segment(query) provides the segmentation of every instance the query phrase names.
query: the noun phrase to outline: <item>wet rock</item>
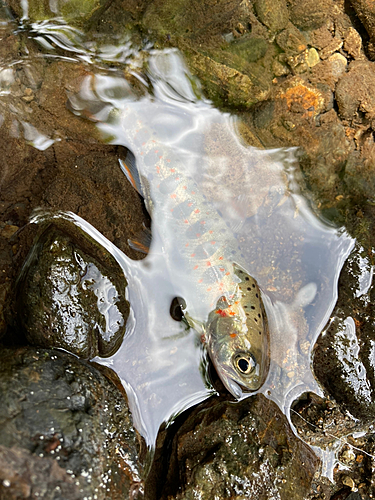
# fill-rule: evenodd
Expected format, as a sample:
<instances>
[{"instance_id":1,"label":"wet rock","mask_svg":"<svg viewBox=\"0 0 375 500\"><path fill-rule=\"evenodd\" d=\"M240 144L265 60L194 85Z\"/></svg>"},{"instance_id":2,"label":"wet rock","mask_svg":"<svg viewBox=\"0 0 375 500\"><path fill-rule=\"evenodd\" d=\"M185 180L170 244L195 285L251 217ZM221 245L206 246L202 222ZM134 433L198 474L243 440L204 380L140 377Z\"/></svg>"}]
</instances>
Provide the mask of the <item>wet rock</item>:
<instances>
[{"instance_id":1,"label":"wet rock","mask_svg":"<svg viewBox=\"0 0 375 500\"><path fill-rule=\"evenodd\" d=\"M340 50L343 45L343 41L341 37L337 36L335 36L330 43L323 48L319 51L320 58L324 60L325 59L329 58L331 55Z\"/></svg>"},{"instance_id":2,"label":"wet rock","mask_svg":"<svg viewBox=\"0 0 375 500\"><path fill-rule=\"evenodd\" d=\"M3 500L34 499L57 500L82 500L82 495L73 478L51 458L41 458L36 456L24 449L16 447L8 448L4 446L0 445L0 498Z\"/></svg>"},{"instance_id":3,"label":"wet rock","mask_svg":"<svg viewBox=\"0 0 375 500\"><path fill-rule=\"evenodd\" d=\"M339 53L335 53L327 59L315 65L311 71L310 78L310 82L315 85L319 83L327 84L333 91L337 82L342 77L346 70L347 65L347 61L345 57Z\"/></svg>"},{"instance_id":4,"label":"wet rock","mask_svg":"<svg viewBox=\"0 0 375 500\"><path fill-rule=\"evenodd\" d=\"M289 3L289 11L291 20L294 25L303 30L315 29L322 26L329 16L333 8L333 3L328 0L305 0L303 3L299 0L291 0Z\"/></svg>"},{"instance_id":5,"label":"wet rock","mask_svg":"<svg viewBox=\"0 0 375 500\"><path fill-rule=\"evenodd\" d=\"M257 134L266 146L286 145L299 147L299 159L307 181L321 197L323 193L336 193L336 189L339 185L339 175L344 166L349 154L350 146L345 129L332 106L333 102L333 95L327 85L320 84L315 87L299 77L288 78L277 88L276 99L254 108L253 121Z\"/></svg>"},{"instance_id":6,"label":"wet rock","mask_svg":"<svg viewBox=\"0 0 375 500\"><path fill-rule=\"evenodd\" d=\"M142 440L134 429L125 394L111 382L93 366L63 352L52 350L23 348L18 350L5 349L0 352L0 453L6 448L8 458L5 463L0 457L0 475L3 487L27 491L30 487L34 492L49 485L51 489L60 486L61 490L51 497L44 491L42 498L74 498L95 497L101 499L109 498L118 500L132 496L142 498ZM74 496L78 490L79 496Z\"/></svg>"},{"instance_id":7,"label":"wet rock","mask_svg":"<svg viewBox=\"0 0 375 500\"><path fill-rule=\"evenodd\" d=\"M264 100L270 93L269 80L262 81L259 74L246 74L226 64L219 63L212 58L197 53L189 58L189 63L196 75L204 81L205 85L205 89L209 97L218 103L218 99L227 106L242 107L249 108L256 102Z\"/></svg>"},{"instance_id":8,"label":"wet rock","mask_svg":"<svg viewBox=\"0 0 375 500\"><path fill-rule=\"evenodd\" d=\"M375 370L373 362L373 342L375 331L373 319L374 315L374 289L372 285L372 261L370 255L361 247L357 246L347 261L340 276L339 287L339 297L337 305L327 327L318 339L314 353L314 371L318 379L332 397L355 417L365 422L372 421L375 415Z\"/></svg>"},{"instance_id":9,"label":"wet rock","mask_svg":"<svg viewBox=\"0 0 375 500\"><path fill-rule=\"evenodd\" d=\"M350 26L344 35L344 42L343 47L346 52L355 59L364 58L362 47L362 39L357 30Z\"/></svg>"},{"instance_id":10,"label":"wet rock","mask_svg":"<svg viewBox=\"0 0 375 500\"><path fill-rule=\"evenodd\" d=\"M77 2L73 0L58 0L52 3L46 0L39 0L28 3L26 8L22 3L15 0L9 0L6 2L18 18L26 17L32 22L45 20L60 16L69 24L81 26L98 18L107 9L111 2L110 0L90 0L83 2Z\"/></svg>"},{"instance_id":11,"label":"wet rock","mask_svg":"<svg viewBox=\"0 0 375 500\"><path fill-rule=\"evenodd\" d=\"M22 327L26 330L27 339L34 345L46 347L61 347L83 358L92 358L97 355L106 357L114 353L121 344L125 332L126 322L129 312L129 305L125 297L126 280L120 267L110 254L103 248L93 242L79 229L69 222L61 220L45 227L30 251L22 270L18 284L19 295L18 300L18 309Z\"/></svg>"},{"instance_id":12,"label":"wet rock","mask_svg":"<svg viewBox=\"0 0 375 500\"><path fill-rule=\"evenodd\" d=\"M358 149L351 154L348 158L345 170L345 175L344 180L353 197L353 199L358 200L360 199L365 200L373 204L374 200L375 186L374 165L375 157L375 146L374 139L371 133L369 134L364 134L358 141Z\"/></svg>"},{"instance_id":13,"label":"wet rock","mask_svg":"<svg viewBox=\"0 0 375 500\"><path fill-rule=\"evenodd\" d=\"M350 64L348 73L343 76L338 82L336 90L336 95L337 103L339 108L340 116L344 119L351 121L355 120L361 122L366 122L366 120L372 120L375 116L375 63L367 61L355 61Z\"/></svg>"},{"instance_id":14,"label":"wet rock","mask_svg":"<svg viewBox=\"0 0 375 500\"><path fill-rule=\"evenodd\" d=\"M323 111L324 107L324 99L321 93L315 88L309 85L300 78L296 77L288 80L284 87L280 89L277 98L285 101L286 105L289 112L299 114L303 117L315 117Z\"/></svg>"},{"instance_id":15,"label":"wet rock","mask_svg":"<svg viewBox=\"0 0 375 500\"><path fill-rule=\"evenodd\" d=\"M232 42L228 48L231 53L236 54L246 60L250 62L255 62L262 58L266 53L268 48L268 44L266 40L262 38L254 37L246 37L244 36L239 39Z\"/></svg>"},{"instance_id":16,"label":"wet rock","mask_svg":"<svg viewBox=\"0 0 375 500\"><path fill-rule=\"evenodd\" d=\"M276 39L277 43L282 50L289 56L293 56L299 54L307 48L307 43L306 39L303 35L292 23L288 23L287 27L277 35Z\"/></svg>"},{"instance_id":17,"label":"wet rock","mask_svg":"<svg viewBox=\"0 0 375 500\"><path fill-rule=\"evenodd\" d=\"M143 18L144 26L165 43L165 37L170 40L170 44L179 47L185 54L190 70L200 79L209 98L225 106L248 108L254 103L264 99L269 95L273 74L271 67L274 48L269 42L269 31L255 16L249 3L230 0L220 0L216 2L194 0L193 4L188 2L179 3L161 0L155 0L148 7Z\"/></svg>"},{"instance_id":18,"label":"wet rock","mask_svg":"<svg viewBox=\"0 0 375 500\"><path fill-rule=\"evenodd\" d=\"M225 402L218 403L211 400L209 404L193 411L177 432L172 444L172 453L167 482L162 494L161 498L192 499L198 497L202 499L249 498L269 499L274 498L298 500L304 498L309 490L313 475L319 462L310 449L294 436L285 417L273 403L259 395L236 404ZM178 491L167 490L172 483L180 486Z\"/></svg>"},{"instance_id":19,"label":"wet rock","mask_svg":"<svg viewBox=\"0 0 375 500\"><path fill-rule=\"evenodd\" d=\"M371 461L373 432L369 431L366 438L364 429L360 422L348 414L344 409L340 409L336 402L328 398L323 399L314 394L310 393L302 395L293 406L291 413L291 419L299 435L304 442L324 450L335 450L334 459L342 465L333 469L333 480L339 490L334 496L328 492L325 483L319 485L319 491L326 490L324 498L330 498L347 500L349 492L341 489L342 486L348 486L356 491L359 489L363 492L367 487L368 478L371 474Z\"/></svg>"},{"instance_id":20,"label":"wet rock","mask_svg":"<svg viewBox=\"0 0 375 500\"><path fill-rule=\"evenodd\" d=\"M329 392L339 403L345 405L356 418L373 419L375 414L374 395L371 382L361 357L366 355L356 335L356 324L352 316L342 317L334 316L323 338L319 340L314 359L315 374L322 381Z\"/></svg>"},{"instance_id":21,"label":"wet rock","mask_svg":"<svg viewBox=\"0 0 375 500\"><path fill-rule=\"evenodd\" d=\"M369 36L373 45L375 38L375 6L371 0L350 0L351 5L354 7L356 13L363 24Z\"/></svg>"},{"instance_id":22,"label":"wet rock","mask_svg":"<svg viewBox=\"0 0 375 500\"><path fill-rule=\"evenodd\" d=\"M289 19L288 11L285 0L255 0L254 5L255 11L258 18L265 26L267 26L272 33L277 32L281 30L286 27Z\"/></svg>"}]
</instances>

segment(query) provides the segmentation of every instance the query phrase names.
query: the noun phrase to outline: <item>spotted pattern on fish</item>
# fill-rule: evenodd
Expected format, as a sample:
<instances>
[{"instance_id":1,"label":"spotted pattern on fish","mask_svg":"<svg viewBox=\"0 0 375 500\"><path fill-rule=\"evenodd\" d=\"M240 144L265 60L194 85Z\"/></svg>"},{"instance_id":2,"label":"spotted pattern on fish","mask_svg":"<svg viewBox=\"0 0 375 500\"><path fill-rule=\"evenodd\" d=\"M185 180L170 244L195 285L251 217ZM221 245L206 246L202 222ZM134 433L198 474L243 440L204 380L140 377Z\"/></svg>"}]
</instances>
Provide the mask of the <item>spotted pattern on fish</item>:
<instances>
[{"instance_id":1,"label":"spotted pattern on fish","mask_svg":"<svg viewBox=\"0 0 375 500\"><path fill-rule=\"evenodd\" d=\"M222 217L203 195L196 184L186 173L186 169L173 150L155 139L155 135L137 119L135 128L129 124L136 122L130 116L132 112L130 108L122 113L126 139L124 143L131 151L123 164L123 170L145 199L146 207L151 215L154 230L158 232L165 248L173 254L178 265L171 258L171 276L181 276L186 293L186 317L191 319L191 325L196 327L198 321L202 323L209 354L221 379L228 390L236 397L240 397L243 389L253 391L258 389L264 381L268 368L268 328L260 291L256 282L246 271L235 239Z\"/></svg>"}]
</instances>

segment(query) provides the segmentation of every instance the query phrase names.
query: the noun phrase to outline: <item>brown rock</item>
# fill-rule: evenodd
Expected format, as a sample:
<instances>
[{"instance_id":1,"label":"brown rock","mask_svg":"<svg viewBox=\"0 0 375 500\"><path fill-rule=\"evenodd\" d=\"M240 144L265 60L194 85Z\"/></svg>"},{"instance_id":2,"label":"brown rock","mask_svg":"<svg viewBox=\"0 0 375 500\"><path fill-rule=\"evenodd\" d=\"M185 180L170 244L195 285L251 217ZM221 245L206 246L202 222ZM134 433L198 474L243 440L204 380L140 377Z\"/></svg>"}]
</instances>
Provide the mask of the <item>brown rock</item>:
<instances>
[{"instance_id":1,"label":"brown rock","mask_svg":"<svg viewBox=\"0 0 375 500\"><path fill-rule=\"evenodd\" d=\"M10 448L0 445L0 497L2 500L37 499L51 500L62 495L65 500L80 500L82 496L72 477L51 458L40 458L21 448L15 447Z\"/></svg>"},{"instance_id":2,"label":"brown rock","mask_svg":"<svg viewBox=\"0 0 375 500\"><path fill-rule=\"evenodd\" d=\"M274 497L284 500L302 500L309 490L313 475L318 465L318 460L310 448L294 435L285 417L273 402L258 394L235 405L228 402L216 402L212 399L208 404L209 408L196 408L177 432L172 444L171 464L168 472L169 480L165 485L165 490L178 484L179 491L164 491L160 498L174 498L178 499L199 498L205 500L230 498L234 499L253 498L264 500Z\"/></svg>"},{"instance_id":3,"label":"brown rock","mask_svg":"<svg viewBox=\"0 0 375 500\"><path fill-rule=\"evenodd\" d=\"M312 68L311 73L309 78L310 82L314 84L321 83L327 84L333 91L335 86L335 85L339 79L345 72L347 64L346 58L342 55L338 53L335 53L326 60L321 62Z\"/></svg>"},{"instance_id":4,"label":"brown rock","mask_svg":"<svg viewBox=\"0 0 375 500\"><path fill-rule=\"evenodd\" d=\"M277 43L281 49L285 51L287 55L296 55L307 49L307 42L305 38L301 32L291 23L289 23L285 30L278 34L276 38Z\"/></svg>"},{"instance_id":5,"label":"brown rock","mask_svg":"<svg viewBox=\"0 0 375 500\"><path fill-rule=\"evenodd\" d=\"M289 17L288 11L285 0L255 0L254 7L258 18L263 24L269 28L271 32L276 32L286 27Z\"/></svg>"},{"instance_id":6,"label":"brown rock","mask_svg":"<svg viewBox=\"0 0 375 500\"><path fill-rule=\"evenodd\" d=\"M350 2L354 8L359 18L363 24L367 31L371 40L374 41L375 39L375 5L373 0L350 0Z\"/></svg>"},{"instance_id":7,"label":"brown rock","mask_svg":"<svg viewBox=\"0 0 375 500\"><path fill-rule=\"evenodd\" d=\"M342 77L339 81L336 88L336 98L341 117L348 120L358 120L364 123L368 120L375 118L375 63L366 61L360 61L351 63L349 68L349 72Z\"/></svg>"},{"instance_id":8,"label":"brown rock","mask_svg":"<svg viewBox=\"0 0 375 500\"><path fill-rule=\"evenodd\" d=\"M329 0L305 0L302 2L299 0L291 0L289 4L290 20L299 28L306 30L313 29L321 27L329 16L333 6L332 2Z\"/></svg>"},{"instance_id":9,"label":"brown rock","mask_svg":"<svg viewBox=\"0 0 375 500\"><path fill-rule=\"evenodd\" d=\"M346 52L355 59L364 58L362 47L362 40L358 32L354 28L350 27L344 35L344 43L343 47Z\"/></svg>"}]
</instances>

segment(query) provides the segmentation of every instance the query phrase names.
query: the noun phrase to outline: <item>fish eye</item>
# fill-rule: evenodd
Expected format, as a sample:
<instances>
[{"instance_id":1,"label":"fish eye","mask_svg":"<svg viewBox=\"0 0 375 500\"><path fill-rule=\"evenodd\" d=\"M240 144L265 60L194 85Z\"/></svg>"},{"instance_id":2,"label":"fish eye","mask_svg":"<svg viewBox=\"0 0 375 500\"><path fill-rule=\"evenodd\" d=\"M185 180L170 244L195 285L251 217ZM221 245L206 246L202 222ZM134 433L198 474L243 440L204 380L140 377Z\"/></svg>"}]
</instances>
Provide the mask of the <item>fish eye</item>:
<instances>
[{"instance_id":1,"label":"fish eye","mask_svg":"<svg viewBox=\"0 0 375 500\"><path fill-rule=\"evenodd\" d=\"M184 318L184 312L186 309L186 303L184 299L180 297L174 297L171 303L170 310L170 314L172 318L176 321L181 322Z\"/></svg>"},{"instance_id":2,"label":"fish eye","mask_svg":"<svg viewBox=\"0 0 375 500\"><path fill-rule=\"evenodd\" d=\"M254 357L250 354L246 353L239 353L241 354L237 354L234 360L234 364L236 369L239 373L243 375L247 375L251 374L254 370L256 366L256 362Z\"/></svg>"}]
</instances>

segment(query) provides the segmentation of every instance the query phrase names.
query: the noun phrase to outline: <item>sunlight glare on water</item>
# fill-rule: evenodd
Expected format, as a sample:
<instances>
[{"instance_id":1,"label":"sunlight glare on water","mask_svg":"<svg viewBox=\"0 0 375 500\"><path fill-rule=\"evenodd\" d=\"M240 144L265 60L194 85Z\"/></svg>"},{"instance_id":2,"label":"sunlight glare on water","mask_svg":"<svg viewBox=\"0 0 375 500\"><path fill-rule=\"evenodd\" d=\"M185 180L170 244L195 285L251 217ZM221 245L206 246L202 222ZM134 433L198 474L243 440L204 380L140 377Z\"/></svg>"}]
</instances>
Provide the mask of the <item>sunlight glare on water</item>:
<instances>
[{"instance_id":1,"label":"sunlight glare on water","mask_svg":"<svg viewBox=\"0 0 375 500\"><path fill-rule=\"evenodd\" d=\"M87 77L80 93L72 97L69 104L74 113L88 115L95 120L106 142L130 148L136 159L142 154L143 137L138 130L144 131L178 163L178 169L196 182L200 190L213 205L232 231L242 254L238 257L245 268L258 282L262 290L270 327L271 361L268 378L260 391L276 402L288 418L291 402L305 391L321 392L311 372L311 351L320 332L328 320L337 298L337 281L341 268L353 245L353 241L344 231L328 225L316 216L300 192L298 181L299 174L293 150L265 151L246 145L238 132L240 125L236 117L218 111L201 95L198 84L189 73L177 50L150 51L147 76L151 86L143 97L136 99L129 83L120 75L99 74ZM183 328L169 317L169 307L173 296L188 297L195 292L189 287L185 269L179 267L176 249L185 244L184 235L168 232L168 221L158 220L156 206L152 218L153 241L148 256L140 263L132 262L116 250L116 257L129 280L129 298L136 319L121 348L112 358L98 361L109 366L117 372L131 396L133 413L137 415L136 424L150 444L154 443L159 426L187 407L207 397L212 391L204 377L205 357L194 335L181 335ZM209 305L203 304L201 320L209 314ZM147 177L152 194L152 174ZM78 225L86 225L76 217ZM102 108L96 115L99 102Z\"/></svg>"}]
</instances>

